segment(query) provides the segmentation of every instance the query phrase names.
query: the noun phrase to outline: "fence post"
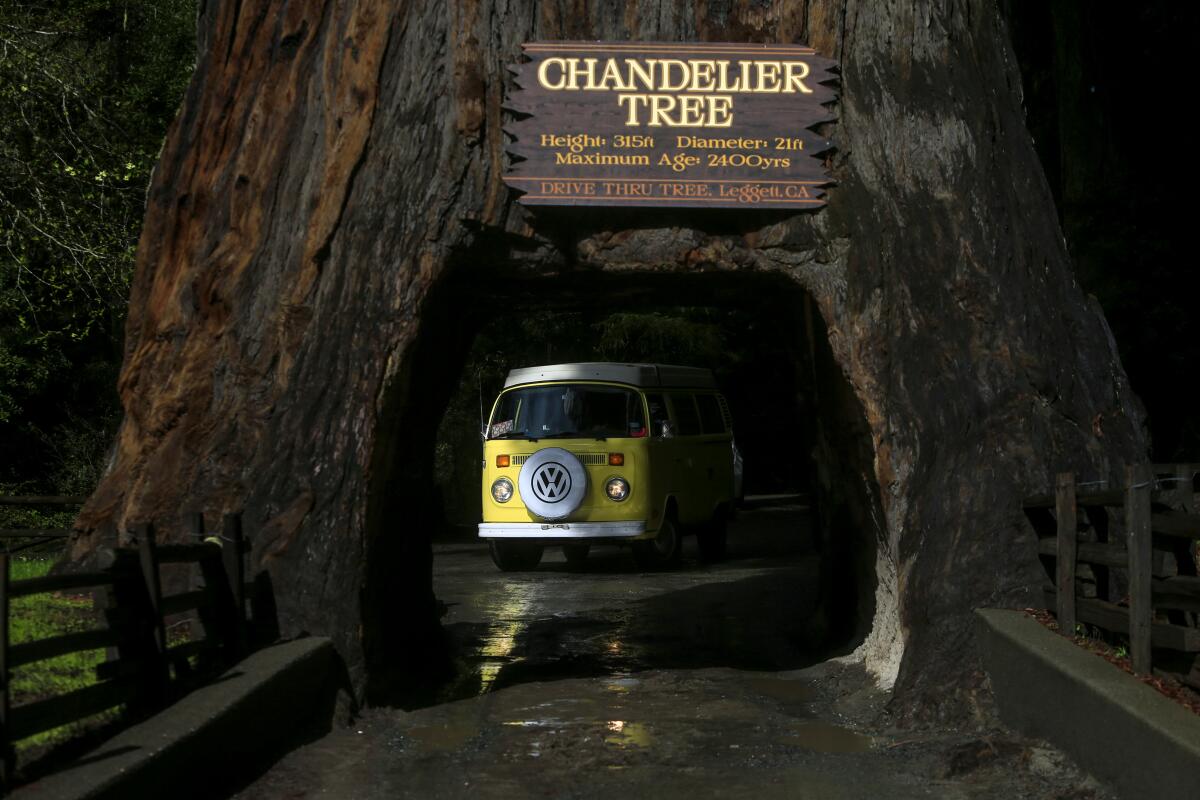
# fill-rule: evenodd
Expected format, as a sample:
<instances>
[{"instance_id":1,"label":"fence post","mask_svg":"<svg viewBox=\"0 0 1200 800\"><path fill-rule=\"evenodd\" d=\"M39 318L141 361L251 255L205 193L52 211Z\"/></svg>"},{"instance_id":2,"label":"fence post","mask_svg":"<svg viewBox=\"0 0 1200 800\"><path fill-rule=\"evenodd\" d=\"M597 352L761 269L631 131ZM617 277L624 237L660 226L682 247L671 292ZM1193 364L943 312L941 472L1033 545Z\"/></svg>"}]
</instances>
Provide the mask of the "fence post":
<instances>
[{"instance_id":1,"label":"fence post","mask_svg":"<svg viewBox=\"0 0 1200 800\"><path fill-rule=\"evenodd\" d=\"M232 601L228 591L223 591L222 583L225 578L223 562L223 548L218 538L213 544L207 535L203 512L193 512L185 515L186 530L195 545L213 545L211 556L207 553L197 563L202 585L197 585L195 575L191 580L190 588L203 588L210 603L197 609L197 616L203 629L206 640L215 640L220 645L220 654L202 653L197 658L202 669L211 668L228 655L231 639L229 606Z\"/></svg>"},{"instance_id":2,"label":"fence post","mask_svg":"<svg viewBox=\"0 0 1200 800\"><path fill-rule=\"evenodd\" d=\"M7 552L0 552L0 752L0 789L7 786L14 768L14 752L8 731L10 712L9 676L8 661L9 637L9 556Z\"/></svg>"},{"instance_id":3,"label":"fence post","mask_svg":"<svg viewBox=\"0 0 1200 800\"><path fill-rule=\"evenodd\" d=\"M166 647L165 627L161 610L162 597L160 576L156 551L155 529L152 523L141 523L135 529L138 542L140 564L152 614L154 644L159 658L165 659Z\"/></svg>"},{"instance_id":4,"label":"fence post","mask_svg":"<svg viewBox=\"0 0 1200 800\"><path fill-rule=\"evenodd\" d=\"M147 714L159 708L167 698L169 680L161 618L148 575L157 575L153 547L153 527L148 525L137 525L130 531L138 546L138 552L133 554L118 548L113 566L115 580L104 596L104 614L109 627L121 627L124 633L116 647L118 660L142 665L139 681L139 695L132 707L136 714ZM143 568L147 560L154 566L150 572ZM150 554L148 559L142 554L148 550Z\"/></svg>"},{"instance_id":5,"label":"fence post","mask_svg":"<svg viewBox=\"0 0 1200 800\"><path fill-rule=\"evenodd\" d=\"M224 564L233 595L235 614L234 622L235 648L238 655L245 654L247 647L244 556L245 544L240 513L226 513L223 518L224 548Z\"/></svg>"},{"instance_id":6,"label":"fence post","mask_svg":"<svg viewBox=\"0 0 1200 800\"><path fill-rule=\"evenodd\" d=\"M1171 503L1185 514L1194 514L1193 475L1190 464L1175 464L1173 476L1174 480L1168 495L1173 498ZM1195 540L1171 537L1169 544L1170 550L1175 559L1177 574L1181 576L1197 576L1197 568ZM1195 618L1195 613L1170 609L1167 613L1169 621L1175 624L1189 624L1189 620Z\"/></svg>"},{"instance_id":7,"label":"fence post","mask_svg":"<svg viewBox=\"0 0 1200 800\"><path fill-rule=\"evenodd\" d=\"M1077 535L1076 487L1073 473L1065 472L1057 475L1055 493L1057 528L1057 548L1056 553L1057 575L1057 616L1061 633L1069 638L1074 636L1076 621L1076 591L1075 587L1077 552Z\"/></svg>"},{"instance_id":8,"label":"fence post","mask_svg":"<svg viewBox=\"0 0 1200 800\"><path fill-rule=\"evenodd\" d=\"M1177 500L1182 511L1189 514L1195 513L1194 482L1193 463L1176 464L1175 478L1176 482ZM1176 559L1181 575L1197 575L1200 570L1197 569L1200 552L1200 546L1196 541L1188 540L1181 540L1177 545ZM1195 613L1188 613L1187 617L1191 619L1193 627L1200 620L1200 616Z\"/></svg>"},{"instance_id":9,"label":"fence post","mask_svg":"<svg viewBox=\"0 0 1200 800\"><path fill-rule=\"evenodd\" d=\"M204 582L204 589L209 601L208 609L200 614L205 630L206 638L214 641L220 646L220 656L227 662L232 662L240 653L238 643L235 602L224 562L224 551L213 547L212 553L206 555L198 562Z\"/></svg>"},{"instance_id":10,"label":"fence post","mask_svg":"<svg viewBox=\"0 0 1200 800\"><path fill-rule=\"evenodd\" d=\"M190 544L200 545L206 542L206 530L203 512L198 511L184 514L184 529ZM213 626L212 612L206 612L202 609L197 609L196 614L207 635ZM187 589L208 588L208 582L204 581L203 588L198 584L195 574L189 574ZM193 638L197 635L190 622L189 629ZM202 572L203 558L199 563Z\"/></svg>"},{"instance_id":11,"label":"fence post","mask_svg":"<svg viewBox=\"0 0 1200 800\"><path fill-rule=\"evenodd\" d=\"M1177 464L1175 472L1177 497L1182 510L1187 513L1195 513L1194 490L1192 464Z\"/></svg>"},{"instance_id":12,"label":"fence post","mask_svg":"<svg viewBox=\"0 0 1200 800\"><path fill-rule=\"evenodd\" d=\"M206 531L204 517L202 512L193 512L185 516L187 532L191 538L198 540L203 540Z\"/></svg>"},{"instance_id":13,"label":"fence post","mask_svg":"<svg viewBox=\"0 0 1200 800\"><path fill-rule=\"evenodd\" d=\"M1152 612L1151 599L1152 561L1151 504L1152 473L1148 464L1127 465L1126 474L1126 521L1129 568L1130 620L1130 653L1134 673L1150 674L1152 667Z\"/></svg>"}]
</instances>

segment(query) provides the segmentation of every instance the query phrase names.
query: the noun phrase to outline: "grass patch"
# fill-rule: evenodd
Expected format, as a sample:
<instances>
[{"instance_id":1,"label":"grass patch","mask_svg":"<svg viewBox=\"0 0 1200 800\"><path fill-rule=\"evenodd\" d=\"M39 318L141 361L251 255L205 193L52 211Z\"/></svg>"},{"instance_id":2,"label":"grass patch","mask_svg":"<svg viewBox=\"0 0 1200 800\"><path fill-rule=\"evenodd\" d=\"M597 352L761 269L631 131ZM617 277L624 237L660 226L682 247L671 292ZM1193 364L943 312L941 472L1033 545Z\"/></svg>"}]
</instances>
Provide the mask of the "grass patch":
<instances>
[{"instance_id":1,"label":"grass patch","mask_svg":"<svg viewBox=\"0 0 1200 800\"><path fill-rule=\"evenodd\" d=\"M12 599L10 606L10 643L17 644L100 627L94 611L91 592L81 593L47 593ZM95 669L106 657L103 648L70 654L18 667L12 671L10 703L14 707L70 692L96 683ZM16 744L18 752L57 743L96 727L97 723L112 720L121 712L118 708L71 724L35 735ZM10 579L14 581L45 576L53 563L53 558L15 557L10 561Z\"/></svg>"}]
</instances>

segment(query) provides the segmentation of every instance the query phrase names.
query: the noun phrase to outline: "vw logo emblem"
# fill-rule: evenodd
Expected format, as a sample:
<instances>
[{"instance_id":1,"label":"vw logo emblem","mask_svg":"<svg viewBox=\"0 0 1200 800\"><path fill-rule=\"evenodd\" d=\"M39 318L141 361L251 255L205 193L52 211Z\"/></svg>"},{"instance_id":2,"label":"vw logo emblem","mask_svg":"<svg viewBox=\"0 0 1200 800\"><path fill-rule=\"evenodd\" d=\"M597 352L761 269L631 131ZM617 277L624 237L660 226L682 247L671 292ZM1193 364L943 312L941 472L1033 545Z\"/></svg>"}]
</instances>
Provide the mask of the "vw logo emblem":
<instances>
[{"instance_id":1,"label":"vw logo emblem","mask_svg":"<svg viewBox=\"0 0 1200 800\"><path fill-rule=\"evenodd\" d=\"M566 497L570 491L572 483L568 470L560 464L555 462L548 462L537 469L532 476L532 486L534 494L538 499L548 503L556 503Z\"/></svg>"}]
</instances>

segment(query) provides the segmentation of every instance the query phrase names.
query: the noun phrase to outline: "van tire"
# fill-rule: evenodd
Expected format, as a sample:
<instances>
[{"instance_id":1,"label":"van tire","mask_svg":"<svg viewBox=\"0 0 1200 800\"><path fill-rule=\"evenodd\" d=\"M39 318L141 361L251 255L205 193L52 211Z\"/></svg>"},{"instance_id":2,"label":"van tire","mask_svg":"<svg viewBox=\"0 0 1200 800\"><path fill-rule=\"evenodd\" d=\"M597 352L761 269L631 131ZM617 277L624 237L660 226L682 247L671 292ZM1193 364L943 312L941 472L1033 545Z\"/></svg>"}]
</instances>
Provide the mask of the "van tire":
<instances>
[{"instance_id":1,"label":"van tire","mask_svg":"<svg viewBox=\"0 0 1200 800\"><path fill-rule=\"evenodd\" d=\"M670 516L665 516L657 535L653 540L633 542L633 553L634 561L640 569L647 571L667 569L678 564L682 551L682 536L677 522Z\"/></svg>"},{"instance_id":2,"label":"van tire","mask_svg":"<svg viewBox=\"0 0 1200 800\"><path fill-rule=\"evenodd\" d=\"M569 569L576 570L583 569L586 565L590 548L590 544L568 544L562 546L562 550Z\"/></svg>"},{"instance_id":3,"label":"van tire","mask_svg":"<svg viewBox=\"0 0 1200 800\"><path fill-rule=\"evenodd\" d=\"M533 570L539 564L543 554L543 549L541 545L524 542L506 542L491 540L489 546L491 557L495 565L503 572Z\"/></svg>"},{"instance_id":4,"label":"van tire","mask_svg":"<svg viewBox=\"0 0 1200 800\"><path fill-rule=\"evenodd\" d=\"M720 511L698 532L697 541L700 558L704 563L713 563L723 560L727 553L727 525L724 513Z\"/></svg>"}]
</instances>

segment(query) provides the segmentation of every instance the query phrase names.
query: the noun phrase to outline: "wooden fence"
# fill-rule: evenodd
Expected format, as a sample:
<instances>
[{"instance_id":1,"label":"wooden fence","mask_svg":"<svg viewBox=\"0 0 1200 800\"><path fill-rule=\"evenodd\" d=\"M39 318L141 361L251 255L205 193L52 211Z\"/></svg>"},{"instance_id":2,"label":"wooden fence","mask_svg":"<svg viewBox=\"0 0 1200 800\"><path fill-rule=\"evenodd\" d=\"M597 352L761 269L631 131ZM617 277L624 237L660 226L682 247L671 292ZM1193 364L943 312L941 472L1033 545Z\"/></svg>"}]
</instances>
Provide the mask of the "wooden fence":
<instances>
[{"instance_id":1,"label":"wooden fence","mask_svg":"<svg viewBox=\"0 0 1200 800\"><path fill-rule=\"evenodd\" d=\"M64 541L69 537L70 529L10 529L0 528L0 550L6 553L13 553L57 541ZM83 496L0 496L0 506L35 507L80 506L88 499Z\"/></svg>"},{"instance_id":2,"label":"wooden fence","mask_svg":"<svg viewBox=\"0 0 1200 800\"><path fill-rule=\"evenodd\" d=\"M225 515L221 535L206 536L202 514L187 516L186 532L194 541L184 544L158 544L153 525L143 523L131 530L137 548L114 548L111 566L99 571L10 581L8 552L0 553L0 749L0 781L8 783L15 764L13 742L123 705L135 714L147 714L169 703L207 675L242 658L249 645L244 558L248 548L238 513ZM9 641L9 615L11 599L46 593L92 591L101 627L13 645ZM11 670L58 656L106 648L106 660L96 667L96 683L68 693L11 707ZM200 588L163 596L162 565L194 565ZM203 638L172 644L165 629L168 620L195 613L204 631Z\"/></svg>"},{"instance_id":3,"label":"wooden fence","mask_svg":"<svg viewBox=\"0 0 1200 800\"><path fill-rule=\"evenodd\" d=\"M1156 667L1200 688L1196 654L1200 652L1200 630L1197 626L1200 598L1195 544L1200 538L1200 517L1194 509L1194 480L1200 464L1141 465L1126 467L1123 487L1108 490L1101 481L1077 483L1072 473L1058 474L1054 493L1026 498L1023 509L1039 535L1038 550L1050 580L1045 590L1047 606L1055 612L1062 632L1071 637L1079 621L1128 638L1130 659L1135 673L1150 674Z\"/></svg>"}]
</instances>

